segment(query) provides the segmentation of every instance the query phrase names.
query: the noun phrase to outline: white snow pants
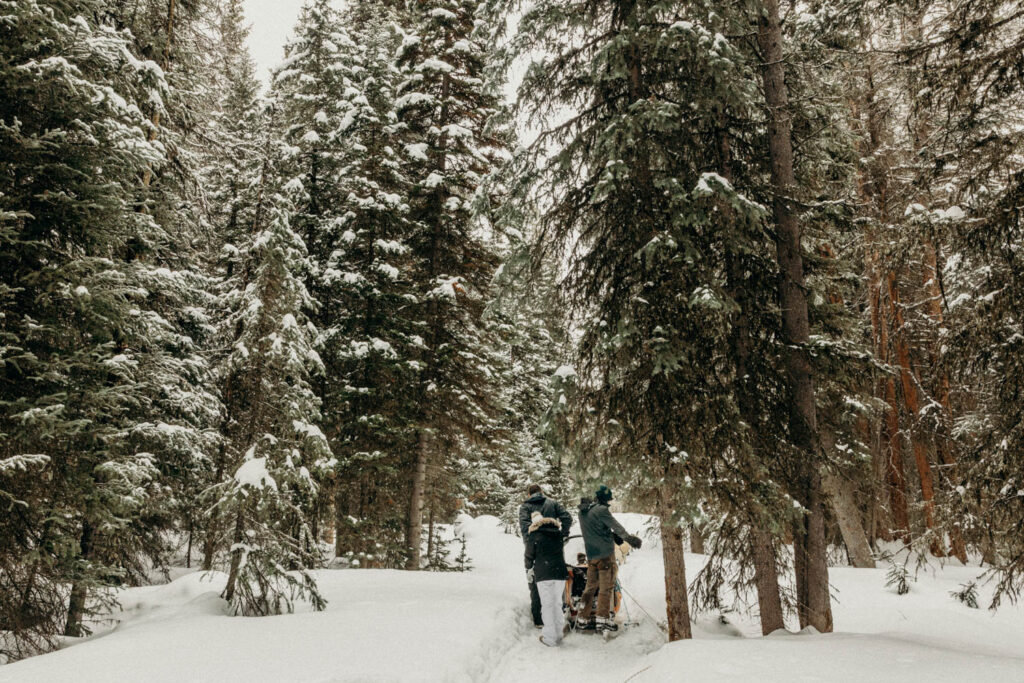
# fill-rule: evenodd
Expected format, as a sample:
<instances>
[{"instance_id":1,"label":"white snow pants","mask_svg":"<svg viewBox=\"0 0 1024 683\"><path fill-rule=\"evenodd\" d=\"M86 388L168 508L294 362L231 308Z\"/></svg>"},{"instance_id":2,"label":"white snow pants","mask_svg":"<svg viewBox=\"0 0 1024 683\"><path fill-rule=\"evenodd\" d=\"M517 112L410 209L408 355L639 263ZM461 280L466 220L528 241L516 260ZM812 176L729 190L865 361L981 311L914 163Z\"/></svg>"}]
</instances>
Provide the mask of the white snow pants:
<instances>
[{"instance_id":1,"label":"white snow pants","mask_svg":"<svg viewBox=\"0 0 1024 683\"><path fill-rule=\"evenodd\" d=\"M541 599L543 624L542 637L546 645L559 645L563 638L564 616L562 606L565 587L565 580L556 580L537 581L537 588Z\"/></svg>"}]
</instances>

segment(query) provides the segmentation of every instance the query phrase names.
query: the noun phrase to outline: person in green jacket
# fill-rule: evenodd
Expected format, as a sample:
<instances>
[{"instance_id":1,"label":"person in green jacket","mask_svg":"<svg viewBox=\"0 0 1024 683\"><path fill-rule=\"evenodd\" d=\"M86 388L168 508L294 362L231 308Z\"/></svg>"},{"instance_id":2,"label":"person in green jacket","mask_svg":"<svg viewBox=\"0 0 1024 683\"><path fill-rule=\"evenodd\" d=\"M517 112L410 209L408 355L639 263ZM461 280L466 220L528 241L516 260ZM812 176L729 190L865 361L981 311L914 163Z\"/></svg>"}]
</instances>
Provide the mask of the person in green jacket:
<instances>
[{"instance_id":1,"label":"person in green jacket","mask_svg":"<svg viewBox=\"0 0 1024 683\"><path fill-rule=\"evenodd\" d=\"M608 504L612 499L612 490L602 484L595 493L595 501L582 500L579 510L579 519L588 561L586 585L583 596L583 607L579 616L579 628L585 630L616 631L618 627L610 616L611 601L617 572L615 557L616 538L622 538L633 547L639 549L642 544L641 539L628 533L609 511ZM598 595L596 619L593 614L594 595Z\"/></svg>"}]
</instances>

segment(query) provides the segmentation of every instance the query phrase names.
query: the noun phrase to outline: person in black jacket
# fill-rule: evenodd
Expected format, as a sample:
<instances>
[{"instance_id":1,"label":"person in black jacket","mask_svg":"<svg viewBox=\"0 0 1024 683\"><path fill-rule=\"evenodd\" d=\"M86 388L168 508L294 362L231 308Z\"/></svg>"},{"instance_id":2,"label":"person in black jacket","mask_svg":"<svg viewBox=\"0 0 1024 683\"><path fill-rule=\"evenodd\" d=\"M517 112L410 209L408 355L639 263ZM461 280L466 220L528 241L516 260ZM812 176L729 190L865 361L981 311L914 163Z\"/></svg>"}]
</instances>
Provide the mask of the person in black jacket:
<instances>
[{"instance_id":1,"label":"person in black jacket","mask_svg":"<svg viewBox=\"0 0 1024 683\"><path fill-rule=\"evenodd\" d=\"M521 505L519 511L519 519L521 534L525 544L529 534L529 528L532 523L531 515L535 512L540 512L542 516L558 520L561 525L561 534L564 541L569 535L572 522L572 517L558 501L544 496L542 489L538 484L532 484L527 488L528 498ZM540 597L535 583L530 582L531 610L535 627L539 629L543 626Z\"/></svg>"},{"instance_id":2,"label":"person in black jacket","mask_svg":"<svg viewBox=\"0 0 1024 683\"><path fill-rule=\"evenodd\" d=\"M528 529L524 558L529 582L536 586L541 600L543 623L543 630L540 640L544 645L553 647L560 644L563 636L564 618L562 607L563 598L568 572L564 558L562 534L559 521L553 518L545 517L539 512L534 512L531 517L532 521Z\"/></svg>"},{"instance_id":3,"label":"person in black jacket","mask_svg":"<svg viewBox=\"0 0 1024 683\"><path fill-rule=\"evenodd\" d=\"M564 539L569 536L572 523L572 516L560 503L552 498L546 497L538 484L532 484L527 489L528 497L521 505L519 509L519 519L521 535L525 541L528 535L528 529L532 522L531 516L533 512L541 512L542 516L558 520L561 524L561 532Z\"/></svg>"}]
</instances>

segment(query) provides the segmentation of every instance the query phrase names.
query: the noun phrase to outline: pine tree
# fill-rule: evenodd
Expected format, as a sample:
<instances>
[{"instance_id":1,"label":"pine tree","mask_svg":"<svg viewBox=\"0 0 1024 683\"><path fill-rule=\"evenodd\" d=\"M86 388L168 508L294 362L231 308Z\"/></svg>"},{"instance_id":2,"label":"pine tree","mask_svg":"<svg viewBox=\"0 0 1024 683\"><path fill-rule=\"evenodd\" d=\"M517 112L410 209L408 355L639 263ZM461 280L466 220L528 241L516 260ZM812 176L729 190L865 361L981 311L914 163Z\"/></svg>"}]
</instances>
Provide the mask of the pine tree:
<instances>
[{"instance_id":1,"label":"pine tree","mask_svg":"<svg viewBox=\"0 0 1024 683\"><path fill-rule=\"evenodd\" d=\"M273 171L277 160L275 144L269 139L260 174L251 234L239 250L228 303L232 312L228 323L235 333L226 373L227 446L232 464L216 487L218 513L231 523L231 562L224 596L237 614L268 615L292 609L294 599L309 599L316 610L326 605L309 570L320 563L318 546L306 514L331 463L327 440L318 426L319 406L310 378L324 368L313 346L318 332L302 312L313 307L303 280L310 265L303 240L290 226L290 201L282 192Z\"/></svg>"},{"instance_id":2,"label":"pine tree","mask_svg":"<svg viewBox=\"0 0 1024 683\"><path fill-rule=\"evenodd\" d=\"M696 517L700 500L736 500L787 514L784 494L752 456L732 384L742 377L728 354L733 316L760 288L756 280L730 283L730 259L742 258L752 274L764 268L764 208L738 191L734 182L748 181L751 159L722 153L732 144L742 156L751 142L731 135L731 122L751 118L756 94L743 58L721 35L732 32L722 18L695 6L682 14L668 3L587 3L543 2L524 14L513 47L516 54L552 53L532 65L519 92L528 114L541 114L560 104L591 103L556 127L548 128L512 174L525 178L517 193L522 201L551 207L541 216L541 258L566 260L570 272L563 284L582 332L577 369L576 450L585 454L591 471L617 471L623 483L635 483L634 496L662 517L671 639L690 637L680 525ZM752 358L765 352L756 329L743 334ZM717 472L723 468L741 474L727 494ZM581 31L584 50L566 38ZM724 150L706 144L707 138L723 140Z\"/></svg>"},{"instance_id":3,"label":"pine tree","mask_svg":"<svg viewBox=\"0 0 1024 683\"><path fill-rule=\"evenodd\" d=\"M202 279L177 261L184 237L145 208L158 206L138 190L145 173L168 165L168 149L150 139L151 122L143 112L161 109L169 94L159 66L137 58L123 35L110 26L81 18L103 16L104 3L90 3L91 11L71 16L65 6L34 2L5 5L2 37L5 47L3 134L5 177L32 179L0 188L5 240L3 362L8 377L3 389L4 474L14 485L1 485L20 511L5 530L4 583L5 627L16 633L9 656L17 657L50 645L52 634L83 635L83 616L110 605L108 594L94 589L140 580L148 558L159 565L168 548L164 531L173 525L173 501L165 481L204 452L208 442L204 428L217 403L203 387L207 367L189 332L201 332L206 322L201 312L189 306ZM39 476L19 477L29 466L40 468ZM71 585L67 603L58 591L60 585Z\"/></svg>"},{"instance_id":4,"label":"pine tree","mask_svg":"<svg viewBox=\"0 0 1024 683\"><path fill-rule=\"evenodd\" d=\"M219 67L211 75L220 94L209 117L206 135L215 142L205 153L201 170L202 183L206 193L207 221L214 236L204 261L219 280L218 286L210 288L221 295L213 305L215 331L209 342L212 362L218 371L216 382L223 400L231 400L225 372L235 332L228 319L232 313L223 295L230 292L239 262L240 250L250 238L260 181L260 159L263 153L259 146L265 124L258 95L260 86L255 77L255 66L244 43L247 34L241 2L233 0L221 9L215 26L219 38L215 61ZM193 536L198 536L202 545L202 568L209 571L226 543L225 522L216 505L216 491L209 488L222 481L233 460L222 435L230 424L231 416L223 408L217 418L219 439L207 460L193 474L188 486L196 493L185 497L186 525L190 531L190 550Z\"/></svg>"},{"instance_id":5,"label":"pine tree","mask_svg":"<svg viewBox=\"0 0 1024 683\"><path fill-rule=\"evenodd\" d=\"M324 385L325 425L338 461L335 500L336 555L357 559L360 566L401 566L405 563L404 516L397 502L404 494L415 437L412 426L416 410L410 389L418 383L420 334L409 311L413 295L410 278L408 182L403 169L394 105L397 71L393 62L399 39L392 10L383 2L366 2L350 7L342 18L346 28L339 43L343 65L340 74L346 84L340 100L344 117L337 135L345 139L338 183L341 200L335 208L338 218L332 232L321 237L331 246L318 288L324 326L322 345L331 382Z\"/></svg>"},{"instance_id":6,"label":"pine tree","mask_svg":"<svg viewBox=\"0 0 1024 683\"><path fill-rule=\"evenodd\" d=\"M486 176L498 166L508 142L495 82L484 79L489 60L487 24L477 27L478 0L427 0L411 6L398 59L402 79L397 88L395 107L401 126L403 165L412 185L409 195L411 229L409 241L420 351L420 383L413 396L418 403L416 460L411 478L406 537L409 569L420 567L420 539L428 471L439 471L455 460L473 461L466 456L489 441L496 398L485 327L481 322L496 262L485 218L491 199L479 190ZM445 478L437 477L433 485L443 484Z\"/></svg>"}]
</instances>

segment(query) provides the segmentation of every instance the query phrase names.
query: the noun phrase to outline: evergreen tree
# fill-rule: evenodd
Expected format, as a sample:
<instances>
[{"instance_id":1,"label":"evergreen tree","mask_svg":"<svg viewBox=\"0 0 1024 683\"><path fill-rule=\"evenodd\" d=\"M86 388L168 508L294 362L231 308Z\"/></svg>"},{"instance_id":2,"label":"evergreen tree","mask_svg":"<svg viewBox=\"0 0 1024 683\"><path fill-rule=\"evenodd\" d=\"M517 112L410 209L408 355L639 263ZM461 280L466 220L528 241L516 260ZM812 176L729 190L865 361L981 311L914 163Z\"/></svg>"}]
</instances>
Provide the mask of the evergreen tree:
<instances>
[{"instance_id":1,"label":"evergreen tree","mask_svg":"<svg viewBox=\"0 0 1024 683\"><path fill-rule=\"evenodd\" d=\"M420 336L409 309L413 296L410 277L408 182L402 164L396 118L393 109L397 74L393 56L399 44L392 11L385 2L365 2L350 7L343 16L345 31L339 43L344 67L340 73L346 85L340 101L344 116L338 135L345 140L338 183L341 200L335 208L339 217L333 232L322 238L330 241L330 252L318 289L324 310L323 350L331 382L324 386L325 425L338 461L335 504L336 555L358 559L360 566L403 566L405 561L404 514L396 502L404 496L415 437L412 425L416 409L410 390L418 381Z\"/></svg>"},{"instance_id":2,"label":"evergreen tree","mask_svg":"<svg viewBox=\"0 0 1024 683\"><path fill-rule=\"evenodd\" d=\"M200 172L206 193L207 221L214 237L203 260L220 282L212 290L219 295L214 303L216 332L210 337L209 350L217 372L216 382L219 392L226 401L231 399L225 371L235 332L229 320L232 311L223 296L232 289L241 250L251 235L260 183L260 141L265 123L258 95L260 86L255 77L255 66L245 45L247 33L241 1L232 0L222 8L215 25L219 48L214 59L218 66L212 77L220 94L209 117L206 135L216 143L206 151ZM193 536L199 536L202 546L202 569L210 570L227 541L225 523L216 506L216 491L209 488L223 479L233 459L223 437L232 416L222 409L217 421L220 438L208 459L194 471L188 485L193 494L185 497L186 526L189 530L189 559Z\"/></svg>"},{"instance_id":3,"label":"evergreen tree","mask_svg":"<svg viewBox=\"0 0 1024 683\"><path fill-rule=\"evenodd\" d=\"M405 33L397 60L403 77L396 90L395 108L401 124L403 166L411 184L409 199L411 278L416 303L415 316L419 341L420 383L413 396L419 407L416 418L417 452L409 498L406 538L409 569L420 566L420 536L428 470L441 472L447 463L461 459L471 464L471 452L490 442L495 402L493 359L489 357L487 332L481 320L497 263L486 218L491 198L480 190L485 177L500 163L508 141L496 84L485 79L489 56L487 24L477 25L478 0L428 0L414 4L405 20ZM431 486L443 485L445 478L437 477Z\"/></svg>"},{"instance_id":4,"label":"evergreen tree","mask_svg":"<svg viewBox=\"0 0 1024 683\"><path fill-rule=\"evenodd\" d=\"M159 563L168 546L163 532L173 523L171 489L164 482L209 445L203 429L217 402L202 388L207 367L188 331L204 328L203 313L189 307L201 277L176 267L180 236L147 212L138 188L147 171L167 165L167 149L150 139L151 122L143 112L161 108L169 93L159 66L137 58L123 34L58 4L32 2L5 5L2 34L4 45L2 140L6 183L0 191L4 219L3 350L2 431L4 435L4 489L18 513L4 522L4 628L16 633L9 656L18 657L49 645L52 634L82 635L84 614L109 606L108 594L95 589L141 579L148 558ZM102 16L106 6L97 2L85 16ZM19 476L29 467L41 468L38 476ZM60 597L63 584L71 586L68 602Z\"/></svg>"},{"instance_id":5,"label":"evergreen tree","mask_svg":"<svg viewBox=\"0 0 1024 683\"><path fill-rule=\"evenodd\" d=\"M310 378L324 368L313 346L318 331L302 312L313 307L303 281L310 266L304 242L290 226L290 204L272 171L277 162L275 144L269 140L260 175L251 234L239 250L227 302L231 313L228 324L235 332L226 372L225 401L229 421L226 431L231 466L225 469L225 479L216 485L218 513L231 523L231 562L224 596L237 614L264 615L290 611L296 598L309 599L316 610L325 605L308 570L320 563L319 549L306 514L332 461L326 439L318 426L319 406Z\"/></svg>"}]
</instances>

